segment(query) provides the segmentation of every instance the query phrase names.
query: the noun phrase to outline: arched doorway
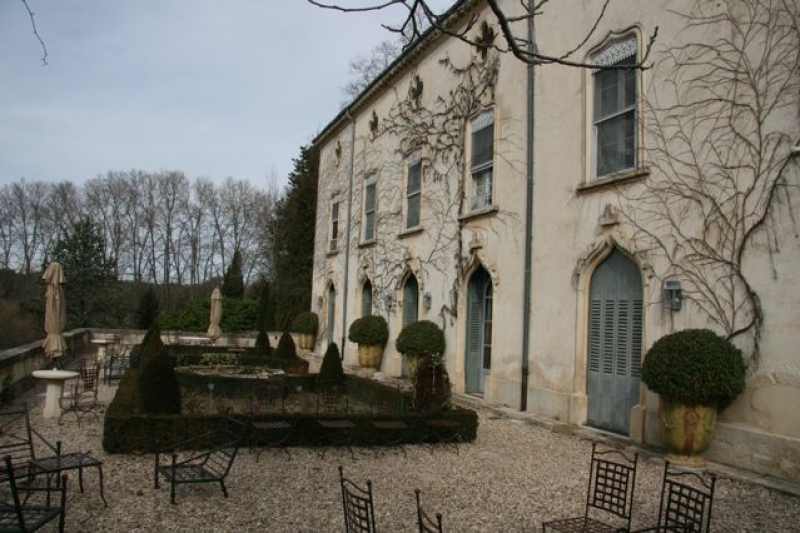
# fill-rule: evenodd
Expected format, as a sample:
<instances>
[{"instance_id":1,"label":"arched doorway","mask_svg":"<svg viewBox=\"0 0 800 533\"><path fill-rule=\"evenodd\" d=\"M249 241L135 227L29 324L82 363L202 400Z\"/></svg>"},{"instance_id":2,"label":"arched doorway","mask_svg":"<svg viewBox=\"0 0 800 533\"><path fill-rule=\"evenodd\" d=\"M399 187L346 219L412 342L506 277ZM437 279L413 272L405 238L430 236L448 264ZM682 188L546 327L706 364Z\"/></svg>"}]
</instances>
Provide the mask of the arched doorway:
<instances>
[{"instance_id":1,"label":"arched doorway","mask_svg":"<svg viewBox=\"0 0 800 533\"><path fill-rule=\"evenodd\" d=\"M333 340L335 320L336 294L335 287L331 284L328 289L327 306L327 343L335 342Z\"/></svg>"},{"instance_id":2,"label":"arched doorway","mask_svg":"<svg viewBox=\"0 0 800 533\"><path fill-rule=\"evenodd\" d=\"M481 267L477 269L470 279L468 286L467 302L465 372L465 392L470 393L476 393L480 394L484 392L484 378L491 368L492 336L493 290L491 278L486 270Z\"/></svg>"},{"instance_id":3,"label":"arched doorway","mask_svg":"<svg viewBox=\"0 0 800 533\"><path fill-rule=\"evenodd\" d=\"M417 321L419 317L419 288L417 280L413 274L409 274L403 287L403 303L402 326L404 327ZM402 355L401 368L401 376L405 377L409 376L407 358Z\"/></svg>"},{"instance_id":4,"label":"arched doorway","mask_svg":"<svg viewBox=\"0 0 800 533\"><path fill-rule=\"evenodd\" d=\"M642 278L638 266L616 248L596 269L591 278L588 327L587 388L588 404L587 423L592 426L627 435L630 428L630 409L639 403L642 349L643 302Z\"/></svg>"}]
</instances>

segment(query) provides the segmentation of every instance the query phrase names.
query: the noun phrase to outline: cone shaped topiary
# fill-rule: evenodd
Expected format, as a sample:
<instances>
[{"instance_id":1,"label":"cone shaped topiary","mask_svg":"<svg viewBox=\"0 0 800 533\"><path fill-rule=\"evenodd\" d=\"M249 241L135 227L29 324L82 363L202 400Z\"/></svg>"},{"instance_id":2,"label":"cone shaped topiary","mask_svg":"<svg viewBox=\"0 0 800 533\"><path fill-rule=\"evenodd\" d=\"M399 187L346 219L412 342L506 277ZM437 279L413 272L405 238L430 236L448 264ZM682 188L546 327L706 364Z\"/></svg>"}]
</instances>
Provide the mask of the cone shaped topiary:
<instances>
[{"instance_id":1,"label":"cone shaped topiary","mask_svg":"<svg viewBox=\"0 0 800 533\"><path fill-rule=\"evenodd\" d=\"M139 408L142 413L153 414L181 413L181 396L180 385L174 370L174 366L171 358L167 356L157 328L150 328L140 348L139 370L137 376L137 381Z\"/></svg>"},{"instance_id":2,"label":"cone shaped topiary","mask_svg":"<svg viewBox=\"0 0 800 533\"><path fill-rule=\"evenodd\" d=\"M255 344L251 353L254 355L266 357L270 356L272 349L270 342L269 337L266 331L260 330L256 339Z\"/></svg>"},{"instance_id":3,"label":"cone shaped topiary","mask_svg":"<svg viewBox=\"0 0 800 533\"><path fill-rule=\"evenodd\" d=\"M274 354L274 357L281 360L290 361L299 359L294 341L291 334L287 331L284 331L281 336L277 347Z\"/></svg>"},{"instance_id":4,"label":"cone shaped topiary","mask_svg":"<svg viewBox=\"0 0 800 533\"><path fill-rule=\"evenodd\" d=\"M336 343L331 342L328 346L324 355L317 379L319 383L323 383L327 385L334 384L344 384L345 380L345 376L340 356L340 352Z\"/></svg>"}]
</instances>

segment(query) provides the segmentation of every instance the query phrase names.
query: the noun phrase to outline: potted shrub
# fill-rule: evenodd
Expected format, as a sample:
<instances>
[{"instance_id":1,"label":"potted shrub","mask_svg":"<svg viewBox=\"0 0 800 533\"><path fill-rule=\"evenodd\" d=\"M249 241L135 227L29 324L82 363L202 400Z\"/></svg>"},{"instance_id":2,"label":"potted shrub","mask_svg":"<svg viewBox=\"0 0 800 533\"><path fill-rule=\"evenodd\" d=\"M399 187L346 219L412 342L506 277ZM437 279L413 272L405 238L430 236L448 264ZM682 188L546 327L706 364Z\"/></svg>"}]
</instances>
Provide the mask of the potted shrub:
<instances>
[{"instance_id":1,"label":"potted shrub","mask_svg":"<svg viewBox=\"0 0 800 533\"><path fill-rule=\"evenodd\" d=\"M300 349L305 350L313 350L315 344L318 331L319 323L318 314L308 311L299 314L292 322L292 331L298 334L298 344Z\"/></svg>"},{"instance_id":2,"label":"potted shrub","mask_svg":"<svg viewBox=\"0 0 800 533\"><path fill-rule=\"evenodd\" d=\"M705 462L700 455L708 448L716 421L718 409L726 406L745 389L746 364L740 350L729 341L706 329L687 329L663 337L656 341L647 353L642 366L642 379L649 389L660 395L660 413L662 440L670 451L669 460L686 464L701 465Z\"/></svg>"},{"instance_id":3,"label":"potted shrub","mask_svg":"<svg viewBox=\"0 0 800 533\"><path fill-rule=\"evenodd\" d=\"M413 380L416 374L416 369L419 358L423 356L443 356L445 349L445 339L443 330L434 322L427 320L422 320L410 324L403 329L396 340L396 350L408 358L408 363L409 377Z\"/></svg>"},{"instance_id":4,"label":"potted shrub","mask_svg":"<svg viewBox=\"0 0 800 533\"><path fill-rule=\"evenodd\" d=\"M389 337L389 331L387 322L382 316L376 315L369 315L357 319L351 323L348 334L348 338L350 341L358 344L359 364L362 367L375 370L380 368L381 361L384 347Z\"/></svg>"}]
</instances>

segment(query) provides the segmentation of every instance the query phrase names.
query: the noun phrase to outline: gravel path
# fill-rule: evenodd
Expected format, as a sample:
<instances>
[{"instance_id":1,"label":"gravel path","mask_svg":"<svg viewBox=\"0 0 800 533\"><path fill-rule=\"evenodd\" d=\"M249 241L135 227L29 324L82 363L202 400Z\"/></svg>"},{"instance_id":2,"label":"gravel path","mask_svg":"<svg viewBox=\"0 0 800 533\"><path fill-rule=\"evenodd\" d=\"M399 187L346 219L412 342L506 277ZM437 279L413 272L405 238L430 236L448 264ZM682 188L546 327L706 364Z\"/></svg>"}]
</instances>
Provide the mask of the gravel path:
<instances>
[{"instance_id":1,"label":"gravel path","mask_svg":"<svg viewBox=\"0 0 800 533\"><path fill-rule=\"evenodd\" d=\"M345 475L360 483L370 478L373 482L377 528L381 531L416 531L414 489L421 488L424 505L430 510L442 512L445 529L452 532L497 532L540 531L542 520L582 514L591 442L582 438L553 431L485 409L479 409L480 423L476 443L460 445L457 453L453 446L405 446L406 455L398 448L375 455L371 449L355 449L355 458L344 450L330 449L322 459L318 449L292 448L290 461L282 451L266 450L256 464L256 454L244 449L238 457L227 480L230 497L225 499L217 485L178 486L176 506L169 503L169 487L152 488L152 456L107 455L102 450L102 421L83 419L80 429L72 417L65 417L63 425L41 418L43 399L32 392L26 396L33 426L49 439L64 441L64 451L88 451L104 462L105 492L110 507L104 508L98 494L97 477L93 470L84 475L86 494L79 493L76 475L70 478L67 517L67 531L184 532L258 531L285 532L338 532L344 529L337 466L343 464ZM800 531L800 498L744 481L721 477L717 485L712 523L713 531ZM656 519L663 463L659 457L645 457L639 467L633 527L642 527ZM107 401L115 391L111 387L100 391Z\"/></svg>"}]
</instances>

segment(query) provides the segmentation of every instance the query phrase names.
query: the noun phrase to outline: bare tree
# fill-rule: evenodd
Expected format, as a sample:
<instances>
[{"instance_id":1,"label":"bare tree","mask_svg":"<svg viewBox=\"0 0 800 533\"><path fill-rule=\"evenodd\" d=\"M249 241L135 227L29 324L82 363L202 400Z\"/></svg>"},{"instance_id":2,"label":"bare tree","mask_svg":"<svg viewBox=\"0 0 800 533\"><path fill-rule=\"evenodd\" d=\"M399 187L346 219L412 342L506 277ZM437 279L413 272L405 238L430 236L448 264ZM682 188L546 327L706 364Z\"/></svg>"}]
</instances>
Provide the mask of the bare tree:
<instances>
[{"instance_id":1,"label":"bare tree","mask_svg":"<svg viewBox=\"0 0 800 533\"><path fill-rule=\"evenodd\" d=\"M343 101L341 105L345 105L354 99L376 79L400 54L402 50L402 44L397 41L388 39L381 42L370 51L368 55L358 55L349 62L348 69L349 80L342 89Z\"/></svg>"},{"instance_id":2,"label":"bare tree","mask_svg":"<svg viewBox=\"0 0 800 533\"><path fill-rule=\"evenodd\" d=\"M358 7L349 7L338 3L315 0L306 0L311 4L323 8L349 13L379 11L397 8L403 11L402 21L396 25L383 25L387 30L413 42L418 40L428 30L443 34L477 47L493 49L501 53L509 54L526 63L534 65L556 64L575 67L594 68L591 64L575 58L579 50L592 38L604 17L610 0L604 0L591 27L579 42L564 50L546 52L539 49L535 39L528 29L535 19L544 14L548 0L522 0L518 2L509 2L510 7L500 7L498 0L485 0L499 29L499 36L485 30L475 31L479 22L479 16L472 13L464 24L453 8L439 14L432 8L430 0L371 0L363 3ZM645 45L643 57L639 64L632 66L612 66L603 68L643 68L647 60L658 30L657 26Z\"/></svg>"},{"instance_id":3,"label":"bare tree","mask_svg":"<svg viewBox=\"0 0 800 533\"><path fill-rule=\"evenodd\" d=\"M669 48L654 69L660 82L651 95L647 111L649 163L655 170L643 187L625 194L621 212L634 228L641 247L664 261L659 277L681 279L685 295L730 339L741 337L750 341L750 352L757 360L764 315L760 299L743 266L749 251L757 248L778 251L778 205L786 207L783 215L797 227L792 200L797 183L788 181L790 167L798 169L791 147L798 142L796 126L792 138L786 124L797 124L800 81L800 10L795 0L731 0L719 3L697 2L690 12L677 14L684 19L687 44Z\"/></svg>"}]
</instances>

